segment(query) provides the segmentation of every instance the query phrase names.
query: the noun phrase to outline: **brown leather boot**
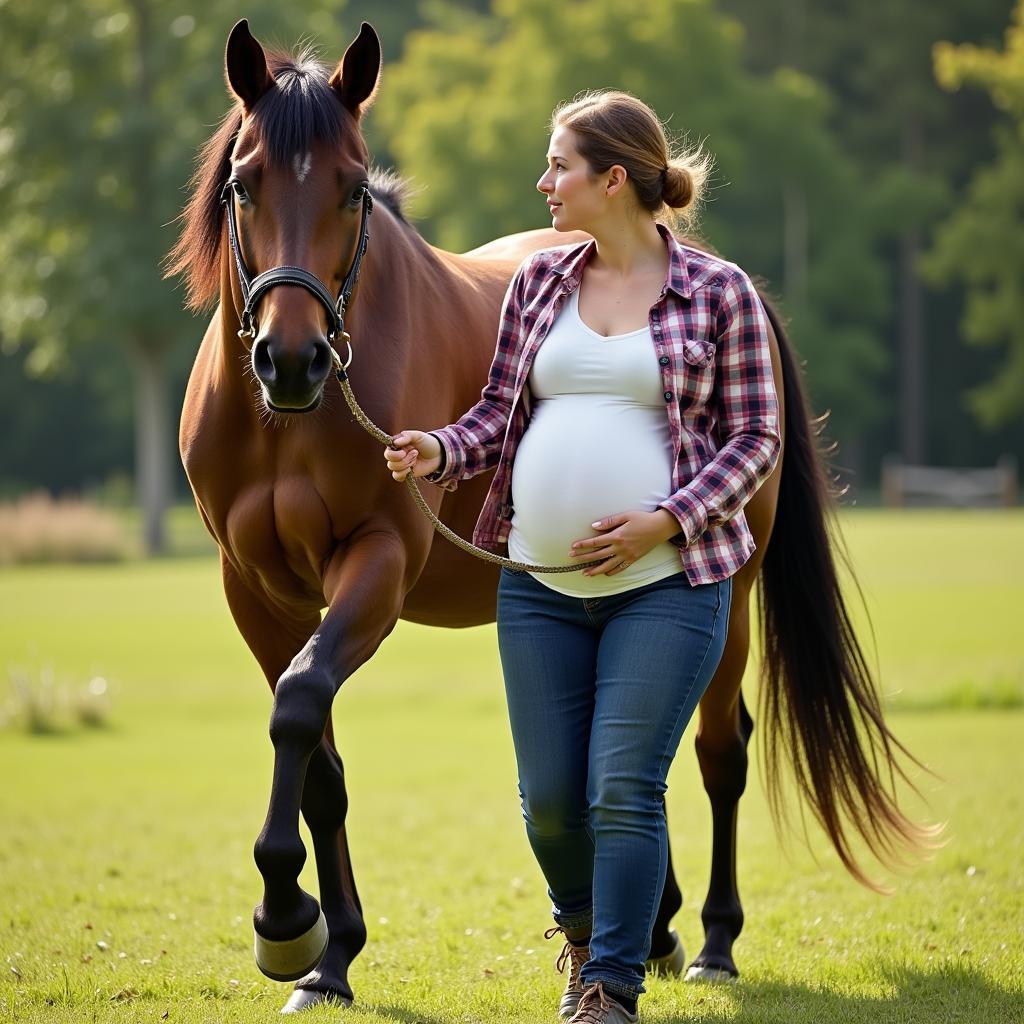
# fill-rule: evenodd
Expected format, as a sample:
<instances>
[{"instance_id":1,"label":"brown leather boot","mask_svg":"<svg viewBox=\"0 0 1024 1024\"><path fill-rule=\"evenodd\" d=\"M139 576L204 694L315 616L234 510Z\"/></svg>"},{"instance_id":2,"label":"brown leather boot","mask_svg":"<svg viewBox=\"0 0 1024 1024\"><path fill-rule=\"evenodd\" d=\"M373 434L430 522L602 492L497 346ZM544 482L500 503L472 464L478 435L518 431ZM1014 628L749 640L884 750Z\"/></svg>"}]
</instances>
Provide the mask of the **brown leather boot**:
<instances>
[{"instance_id":1,"label":"brown leather boot","mask_svg":"<svg viewBox=\"0 0 1024 1024\"><path fill-rule=\"evenodd\" d=\"M587 986L581 999L576 1013L571 1019L570 1024L639 1024L639 1013L632 1013L614 999L605 994L601 981Z\"/></svg>"},{"instance_id":2,"label":"brown leather boot","mask_svg":"<svg viewBox=\"0 0 1024 1024\"><path fill-rule=\"evenodd\" d=\"M569 969L567 983L560 1000L558 1013L561 1018L567 1020L575 1015L584 991L580 979L580 972L583 966L590 958L590 946L576 946L567 940L556 962L556 970L564 974L567 964ZM544 937L549 940L558 934L566 934L562 927L556 926L545 931Z\"/></svg>"}]
</instances>

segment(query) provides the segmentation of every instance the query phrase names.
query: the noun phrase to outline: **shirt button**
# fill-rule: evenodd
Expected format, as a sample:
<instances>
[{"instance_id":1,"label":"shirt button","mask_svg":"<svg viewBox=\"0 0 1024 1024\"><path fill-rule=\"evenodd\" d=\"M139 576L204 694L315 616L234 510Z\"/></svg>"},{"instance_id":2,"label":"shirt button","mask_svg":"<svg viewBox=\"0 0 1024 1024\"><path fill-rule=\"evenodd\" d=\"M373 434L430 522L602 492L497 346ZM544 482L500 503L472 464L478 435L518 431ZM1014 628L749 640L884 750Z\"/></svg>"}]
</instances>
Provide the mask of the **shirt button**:
<instances>
[{"instance_id":1,"label":"shirt button","mask_svg":"<svg viewBox=\"0 0 1024 1024\"><path fill-rule=\"evenodd\" d=\"M667 401L671 401L674 397L672 391L664 391L664 399Z\"/></svg>"},{"instance_id":2,"label":"shirt button","mask_svg":"<svg viewBox=\"0 0 1024 1024\"><path fill-rule=\"evenodd\" d=\"M660 365L665 366L669 365L670 361L669 357L663 355L659 359Z\"/></svg>"}]
</instances>

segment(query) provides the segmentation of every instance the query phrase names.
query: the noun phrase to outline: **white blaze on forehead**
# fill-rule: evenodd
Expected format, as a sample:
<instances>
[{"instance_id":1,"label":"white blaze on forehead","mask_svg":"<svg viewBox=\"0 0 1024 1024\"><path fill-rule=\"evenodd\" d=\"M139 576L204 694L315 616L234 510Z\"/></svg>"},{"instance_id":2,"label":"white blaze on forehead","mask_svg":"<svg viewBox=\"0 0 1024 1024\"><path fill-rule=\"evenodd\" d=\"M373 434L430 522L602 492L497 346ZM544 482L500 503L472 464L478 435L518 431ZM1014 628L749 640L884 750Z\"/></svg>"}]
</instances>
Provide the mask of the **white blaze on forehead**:
<instances>
[{"instance_id":1,"label":"white blaze on forehead","mask_svg":"<svg viewBox=\"0 0 1024 1024\"><path fill-rule=\"evenodd\" d=\"M297 153L293 158L293 166L298 183L302 184L309 173L312 163L312 156L310 152L307 152L300 157Z\"/></svg>"}]
</instances>

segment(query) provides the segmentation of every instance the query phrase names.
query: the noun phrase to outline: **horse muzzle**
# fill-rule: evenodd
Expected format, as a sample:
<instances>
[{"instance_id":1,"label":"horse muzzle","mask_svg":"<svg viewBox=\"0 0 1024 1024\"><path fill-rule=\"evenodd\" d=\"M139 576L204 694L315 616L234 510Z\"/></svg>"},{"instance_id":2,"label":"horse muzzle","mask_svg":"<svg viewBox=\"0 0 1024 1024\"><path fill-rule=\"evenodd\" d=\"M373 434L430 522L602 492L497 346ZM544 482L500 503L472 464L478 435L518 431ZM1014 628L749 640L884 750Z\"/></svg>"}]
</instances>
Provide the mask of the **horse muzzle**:
<instances>
[{"instance_id":1,"label":"horse muzzle","mask_svg":"<svg viewBox=\"0 0 1024 1024\"><path fill-rule=\"evenodd\" d=\"M314 338L299 346L292 345L286 346L279 340L269 335L263 335L254 342L251 353L251 363L254 374L262 386L264 401L273 411L281 413L300 413L312 411L321 403L325 383L332 370L334 362L330 344L322 337Z\"/></svg>"}]
</instances>

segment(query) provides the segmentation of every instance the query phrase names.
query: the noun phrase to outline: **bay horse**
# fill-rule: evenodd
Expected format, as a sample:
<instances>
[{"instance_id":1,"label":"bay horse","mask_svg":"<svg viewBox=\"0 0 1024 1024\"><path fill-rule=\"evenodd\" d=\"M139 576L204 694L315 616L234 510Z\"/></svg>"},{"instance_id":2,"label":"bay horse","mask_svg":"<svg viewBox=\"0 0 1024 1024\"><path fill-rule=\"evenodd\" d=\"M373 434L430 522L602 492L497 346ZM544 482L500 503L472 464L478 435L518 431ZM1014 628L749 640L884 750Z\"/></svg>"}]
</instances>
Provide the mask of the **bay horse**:
<instances>
[{"instance_id":1,"label":"bay horse","mask_svg":"<svg viewBox=\"0 0 1024 1024\"><path fill-rule=\"evenodd\" d=\"M256 963L271 978L298 982L284 1010L291 1012L325 1000L351 1003L348 968L368 938L346 840L346 776L331 730L331 706L340 685L376 651L400 619L443 627L465 627L494 621L498 570L440 540L386 468L381 447L348 414L331 371L339 327L331 306L339 289L352 292L343 310L356 356L348 376L364 410L387 429L448 424L475 403L491 362L503 293L520 259L539 248L579 241L580 235L528 230L459 256L428 245L402 214L403 183L374 170L359 125L378 88L382 52L376 32L365 22L333 72L305 54L267 53L242 20L231 29L226 48L226 76L235 104L200 153L178 242L168 257L167 274L185 274L192 309L214 309L189 378L180 424L180 452L201 518L219 546L223 586L233 619L274 692L270 726L274 765L268 813L253 850L265 891L254 913ZM736 880L737 807L747 778L747 748L754 725L740 689L750 643L750 596L757 581L765 663L760 697L765 725L766 776L774 814L780 809L780 760L791 762L798 787L847 869L861 882L880 891L858 862L851 843L858 834L882 864L927 846L934 830L905 818L893 793L897 750L914 759L887 728L873 681L845 607L833 556L835 496L804 393L798 362L768 301L775 382L783 410L784 456L745 509L758 549L736 575L725 655L701 704L695 749L714 820L711 879L702 914L706 940L686 976L721 981L739 975L731 950L744 921ZM490 480L487 472L450 491L426 487L428 504L457 533L470 536ZM671 863L650 949L654 964L683 955L669 923L683 901ZM319 902L297 885L306 854L297 829L300 812L310 828L319 882ZM373 198L376 203L368 245L360 246Z\"/></svg>"}]
</instances>

